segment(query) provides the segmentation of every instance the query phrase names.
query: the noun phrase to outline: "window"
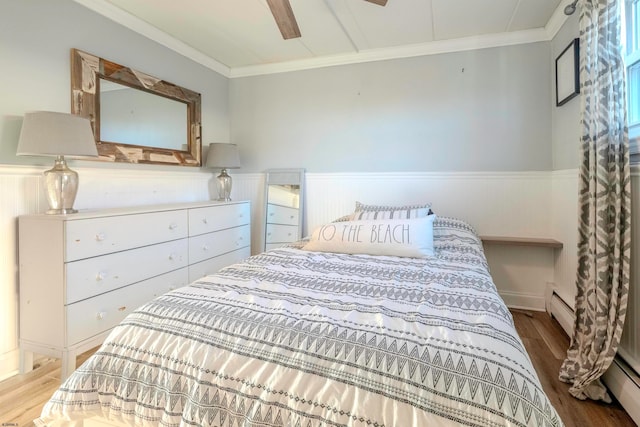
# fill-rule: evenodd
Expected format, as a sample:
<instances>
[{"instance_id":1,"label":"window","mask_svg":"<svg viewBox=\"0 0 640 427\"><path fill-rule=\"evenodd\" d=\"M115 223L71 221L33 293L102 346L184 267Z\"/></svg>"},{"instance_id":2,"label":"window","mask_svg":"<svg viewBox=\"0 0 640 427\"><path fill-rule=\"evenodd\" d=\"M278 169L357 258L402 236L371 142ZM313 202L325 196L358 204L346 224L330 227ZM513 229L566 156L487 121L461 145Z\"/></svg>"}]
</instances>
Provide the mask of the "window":
<instances>
[{"instance_id":1,"label":"window","mask_svg":"<svg viewBox=\"0 0 640 427\"><path fill-rule=\"evenodd\" d=\"M627 73L627 92L629 133L631 149L631 153L640 153L640 0L625 0L624 4L622 32L623 55Z\"/></svg>"}]
</instances>

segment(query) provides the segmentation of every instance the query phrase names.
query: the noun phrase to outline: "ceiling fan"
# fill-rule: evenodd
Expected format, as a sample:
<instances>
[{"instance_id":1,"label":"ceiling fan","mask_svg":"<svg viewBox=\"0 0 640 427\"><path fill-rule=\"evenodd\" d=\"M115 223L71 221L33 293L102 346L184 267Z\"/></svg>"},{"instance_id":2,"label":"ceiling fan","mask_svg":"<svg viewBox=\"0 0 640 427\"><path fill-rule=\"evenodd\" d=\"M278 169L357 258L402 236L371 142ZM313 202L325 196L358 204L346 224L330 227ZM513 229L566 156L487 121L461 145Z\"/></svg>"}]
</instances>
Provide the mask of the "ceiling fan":
<instances>
[{"instance_id":1,"label":"ceiling fan","mask_svg":"<svg viewBox=\"0 0 640 427\"><path fill-rule=\"evenodd\" d=\"M284 39L288 39L302 37L291 7L289 0L267 0L269 7L279 29ZM364 0L381 6L386 6L387 0Z\"/></svg>"}]
</instances>

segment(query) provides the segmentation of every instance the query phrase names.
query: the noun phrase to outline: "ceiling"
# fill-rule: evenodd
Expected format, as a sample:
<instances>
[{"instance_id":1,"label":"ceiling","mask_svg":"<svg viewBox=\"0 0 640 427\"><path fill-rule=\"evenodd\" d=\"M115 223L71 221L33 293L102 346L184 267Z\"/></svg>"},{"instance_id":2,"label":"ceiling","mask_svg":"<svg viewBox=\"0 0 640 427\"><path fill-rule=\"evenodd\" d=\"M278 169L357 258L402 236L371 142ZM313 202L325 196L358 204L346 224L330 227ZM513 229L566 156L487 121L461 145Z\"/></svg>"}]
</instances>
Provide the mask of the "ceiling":
<instances>
[{"instance_id":1,"label":"ceiling","mask_svg":"<svg viewBox=\"0 0 640 427\"><path fill-rule=\"evenodd\" d=\"M512 44L551 40L566 18L561 10L572 0L391 0L383 7L361 0L289 0L302 34L300 38L284 40L265 0L74 0L79 3L230 77L285 71L331 65L472 49Z\"/></svg>"}]
</instances>

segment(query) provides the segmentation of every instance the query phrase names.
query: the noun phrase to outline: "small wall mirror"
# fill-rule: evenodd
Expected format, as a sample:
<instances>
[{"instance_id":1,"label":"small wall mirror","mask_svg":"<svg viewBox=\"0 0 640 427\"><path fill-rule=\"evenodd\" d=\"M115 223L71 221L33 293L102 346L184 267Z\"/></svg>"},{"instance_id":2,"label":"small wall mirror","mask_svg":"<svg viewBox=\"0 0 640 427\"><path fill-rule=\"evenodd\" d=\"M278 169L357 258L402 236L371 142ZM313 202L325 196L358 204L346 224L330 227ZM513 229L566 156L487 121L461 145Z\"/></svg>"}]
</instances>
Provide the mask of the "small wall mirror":
<instances>
[{"instance_id":1,"label":"small wall mirror","mask_svg":"<svg viewBox=\"0 0 640 427\"><path fill-rule=\"evenodd\" d=\"M304 169L274 169L266 171L265 205L266 216L265 221L265 250L276 248L288 243L298 241L302 236L303 205L304 185Z\"/></svg>"}]
</instances>

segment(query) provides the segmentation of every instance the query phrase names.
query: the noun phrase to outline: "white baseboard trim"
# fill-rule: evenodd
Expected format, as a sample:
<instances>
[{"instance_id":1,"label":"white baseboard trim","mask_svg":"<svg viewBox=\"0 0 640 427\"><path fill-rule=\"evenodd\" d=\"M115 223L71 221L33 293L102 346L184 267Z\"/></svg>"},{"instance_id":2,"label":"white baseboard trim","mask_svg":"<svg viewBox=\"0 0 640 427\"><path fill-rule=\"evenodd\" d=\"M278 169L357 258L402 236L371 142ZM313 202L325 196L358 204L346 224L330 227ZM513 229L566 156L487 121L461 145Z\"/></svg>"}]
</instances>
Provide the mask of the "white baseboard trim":
<instances>
[{"instance_id":1,"label":"white baseboard trim","mask_svg":"<svg viewBox=\"0 0 640 427\"><path fill-rule=\"evenodd\" d=\"M19 349L15 349L1 355L0 356L0 382L4 380L14 376L20 374L19 365ZM48 358L43 355L35 354L33 360L34 368L40 365Z\"/></svg>"},{"instance_id":2,"label":"white baseboard trim","mask_svg":"<svg viewBox=\"0 0 640 427\"><path fill-rule=\"evenodd\" d=\"M4 380L15 375L19 372L18 360L19 356L18 357L19 350L15 349L7 352L0 355L0 381Z\"/></svg>"},{"instance_id":3,"label":"white baseboard trim","mask_svg":"<svg viewBox=\"0 0 640 427\"><path fill-rule=\"evenodd\" d=\"M499 291L499 294L505 303L509 308L537 311L545 311L545 300L544 296L508 291Z\"/></svg>"}]
</instances>

